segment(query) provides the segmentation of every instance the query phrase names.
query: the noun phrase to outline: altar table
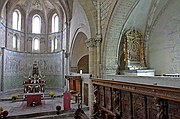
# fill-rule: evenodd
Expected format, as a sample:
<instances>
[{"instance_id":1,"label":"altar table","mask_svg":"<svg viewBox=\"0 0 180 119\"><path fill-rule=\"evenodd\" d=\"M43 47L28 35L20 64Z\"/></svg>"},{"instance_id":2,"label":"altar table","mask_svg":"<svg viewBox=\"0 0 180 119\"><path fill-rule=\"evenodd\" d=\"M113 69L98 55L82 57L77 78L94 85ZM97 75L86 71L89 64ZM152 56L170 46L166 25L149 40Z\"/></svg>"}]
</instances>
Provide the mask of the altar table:
<instances>
[{"instance_id":1,"label":"altar table","mask_svg":"<svg viewBox=\"0 0 180 119\"><path fill-rule=\"evenodd\" d=\"M26 94L25 95L25 96L27 100L27 106L32 106L33 102L34 103L37 105L41 105L42 103L41 102L41 98L43 95L43 93L28 93Z\"/></svg>"}]
</instances>

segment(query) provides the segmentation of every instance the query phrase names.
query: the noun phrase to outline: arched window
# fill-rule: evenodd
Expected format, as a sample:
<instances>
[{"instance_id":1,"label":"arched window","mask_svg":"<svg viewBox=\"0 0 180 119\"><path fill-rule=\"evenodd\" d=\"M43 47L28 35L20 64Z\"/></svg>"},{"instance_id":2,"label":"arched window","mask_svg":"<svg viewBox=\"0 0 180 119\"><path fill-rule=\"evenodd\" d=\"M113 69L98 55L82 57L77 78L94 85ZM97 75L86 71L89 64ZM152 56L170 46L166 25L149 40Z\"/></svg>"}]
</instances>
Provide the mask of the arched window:
<instances>
[{"instance_id":1,"label":"arched window","mask_svg":"<svg viewBox=\"0 0 180 119\"><path fill-rule=\"evenodd\" d=\"M51 42L51 52L54 52L54 39L52 39Z\"/></svg>"},{"instance_id":2,"label":"arched window","mask_svg":"<svg viewBox=\"0 0 180 119\"><path fill-rule=\"evenodd\" d=\"M55 43L54 44L55 52L57 49L58 43L58 39L56 37L54 40Z\"/></svg>"},{"instance_id":3,"label":"arched window","mask_svg":"<svg viewBox=\"0 0 180 119\"><path fill-rule=\"evenodd\" d=\"M54 32L58 32L59 30L59 18L56 12L52 17L52 34Z\"/></svg>"},{"instance_id":4,"label":"arched window","mask_svg":"<svg viewBox=\"0 0 180 119\"><path fill-rule=\"evenodd\" d=\"M31 50L35 51L39 51L40 49L40 42L39 37L38 39L37 37L33 39L33 44L32 42L33 46L32 48L34 48Z\"/></svg>"},{"instance_id":5,"label":"arched window","mask_svg":"<svg viewBox=\"0 0 180 119\"><path fill-rule=\"evenodd\" d=\"M12 27L13 29L21 31L21 14L19 10L17 9L15 9L13 13L13 19L12 24L13 22Z\"/></svg>"},{"instance_id":6,"label":"arched window","mask_svg":"<svg viewBox=\"0 0 180 119\"><path fill-rule=\"evenodd\" d=\"M55 37L56 38L52 39L51 44L51 52L57 51L58 41L59 40Z\"/></svg>"},{"instance_id":7,"label":"arched window","mask_svg":"<svg viewBox=\"0 0 180 119\"><path fill-rule=\"evenodd\" d=\"M17 35L13 35L13 49L17 49Z\"/></svg>"},{"instance_id":8,"label":"arched window","mask_svg":"<svg viewBox=\"0 0 180 119\"><path fill-rule=\"evenodd\" d=\"M13 49L16 50L20 50L20 40L17 34L14 34L13 37Z\"/></svg>"},{"instance_id":9,"label":"arched window","mask_svg":"<svg viewBox=\"0 0 180 119\"><path fill-rule=\"evenodd\" d=\"M35 14L32 19L32 33L41 33L41 17L37 14Z\"/></svg>"}]
</instances>

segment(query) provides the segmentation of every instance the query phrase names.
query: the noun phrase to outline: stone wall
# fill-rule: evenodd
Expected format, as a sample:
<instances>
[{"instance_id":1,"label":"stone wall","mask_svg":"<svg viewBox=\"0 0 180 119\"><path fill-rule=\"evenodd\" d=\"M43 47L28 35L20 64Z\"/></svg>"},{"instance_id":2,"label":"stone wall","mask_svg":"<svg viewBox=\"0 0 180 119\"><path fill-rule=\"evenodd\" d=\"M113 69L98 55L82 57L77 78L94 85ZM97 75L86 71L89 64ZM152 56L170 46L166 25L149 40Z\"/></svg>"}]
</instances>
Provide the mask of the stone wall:
<instances>
[{"instance_id":1,"label":"stone wall","mask_svg":"<svg viewBox=\"0 0 180 119\"><path fill-rule=\"evenodd\" d=\"M1 37L0 42L0 47L5 47L5 28L3 24L1 22L0 25L0 39Z\"/></svg>"},{"instance_id":2,"label":"stone wall","mask_svg":"<svg viewBox=\"0 0 180 119\"><path fill-rule=\"evenodd\" d=\"M169 87L175 87L180 88L180 82L179 77L172 77L156 76L133 76L117 75L107 75L106 74L105 79L109 80L118 81L133 83L142 84L151 85L155 85Z\"/></svg>"},{"instance_id":3,"label":"stone wall","mask_svg":"<svg viewBox=\"0 0 180 119\"><path fill-rule=\"evenodd\" d=\"M4 64L1 64L4 66L3 73L4 71L3 76L1 80L3 84L3 89L6 90L18 88L23 88L23 81L28 79L25 79L25 76L31 75L32 71L32 67L34 62L38 62L39 68L41 72L42 75L46 75L45 76L44 80L46 81L46 88L62 88L64 85L64 80L62 72L63 68L62 70L63 63L62 65L62 53L61 51L59 52L48 54L29 53L17 52L9 50L3 49L4 51Z\"/></svg>"},{"instance_id":4,"label":"stone wall","mask_svg":"<svg viewBox=\"0 0 180 119\"><path fill-rule=\"evenodd\" d=\"M180 10L180 6L179 8L180 1L173 0L166 3L157 16L153 24L152 25L152 30L150 31L149 48L149 64L152 68L156 69L156 74L161 75L165 73L179 73L180 71L180 63L179 65L180 57L180 16L179 14Z\"/></svg>"},{"instance_id":5,"label":"stone wall","mask_svg":"<svg viewBox=\"0 0 180 119\"><path fill-rule=\"evenodd\" d=\"M73 1L73 11L72 16L73 16L71 21L70 30L70 40L69 44L72 44L74 41L79 32L83 32L87 37L88 39L91 38L91 34L87 17L83 9L80 5L78 1Z\"/></svg>"},{"instance_id":6,"label":"stone wall","mask_svg":"<svg viewBox=\"0 0 180 119\"><path fill-rule=\"evenodd\" d=\"M135 0L121 0L120 2L119 0L114 11L114 13L112 13L112 17L108 27L108 31L107 32L106 37L103 42L104 42L102 49L103 53L103 72L104 76L106 74L110 74L114 73L115 74L117 67L117 56L118 50L117 52L120 37L122 28L124 27L124 24L126 20L128 17L128 15L131 10L131 9L136 2Z\"/></svg>"}]
</instances>

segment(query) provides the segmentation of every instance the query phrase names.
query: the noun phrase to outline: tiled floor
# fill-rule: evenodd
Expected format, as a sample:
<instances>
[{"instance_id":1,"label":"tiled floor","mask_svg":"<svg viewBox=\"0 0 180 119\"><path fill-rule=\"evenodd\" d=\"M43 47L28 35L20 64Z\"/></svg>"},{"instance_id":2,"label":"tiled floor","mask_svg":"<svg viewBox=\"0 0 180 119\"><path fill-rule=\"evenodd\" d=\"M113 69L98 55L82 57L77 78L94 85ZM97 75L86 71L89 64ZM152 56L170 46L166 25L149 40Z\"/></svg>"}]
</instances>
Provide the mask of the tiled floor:
<instances>
[{"instance_id":1,"label":"tiled floor","mask_svg":"<svg viewBox=\"0 0 180 119\"><path fill-rule=\"evenodd\" d=\"M35 113L48 112L52 111L56 111L56 106L59 105L61 106L61 110L64 110L63 99L63 91L55 89L50 89L45 91L45 100L42 100L42 105L34 106L36 107L27 106L27 101L23 101L23 100L13 102L13 101L7 99L11 99L12 94L16 94L21 95L23 94L23 92L22 90L18 90L5 92L0 92L0 107L1 107L9 112L9 115L7 116L21 115ZM73 101L71 101L71 109L77 109L77 103L76 103ZM56 97L54 98L47 97L50 91L52 91L54 92ZM2 101L2 100L6 100L7 101ZM71 117L70 117L71 119L73 118Z\"/></svg>"}]
</instances>

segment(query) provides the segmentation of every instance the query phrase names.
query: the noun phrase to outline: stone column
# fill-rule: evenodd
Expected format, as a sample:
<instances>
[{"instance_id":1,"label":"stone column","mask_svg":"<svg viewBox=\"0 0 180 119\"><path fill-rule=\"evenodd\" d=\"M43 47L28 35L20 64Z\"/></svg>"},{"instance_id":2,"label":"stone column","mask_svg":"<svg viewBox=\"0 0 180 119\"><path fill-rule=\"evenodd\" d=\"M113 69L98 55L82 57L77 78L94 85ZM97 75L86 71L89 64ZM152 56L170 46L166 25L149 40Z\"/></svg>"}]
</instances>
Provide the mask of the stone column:
<instances>
[{"instance_id":1,"label":"stone column","mask_svg":"<svg viewBox=\"0 0 180 119\"><path fill-rule=\"evenodd\" d=\"M96 39L96 43L97 49L96 47L97 55L96 62L97 66L96 64L97 77L101 77L100 69L101 61L101 36L98 35Z\"/></svg>"},{"instance_id":2,"label":"stone column","mask_svg":"<svg viewBox=\"0 0 180 119\"><path fill-rule=\"evenodd\" d=\"M97 48L96 41L94 41L94 77L97 77Z\"/></svg>"},{"instance_id":3,"label":"stone column","mask_svg":"<svg viewBox=\"0 0 180 119\"><path fill-rule=\"evenodd\" d=\"M65 67L64 60L65 52L66 51L62 50L62 62L61 66L62 64L61 69L62 69L62 73L61 80L62 78L61 83L61 87L62 89L64 85L66 82L66 86L67 86L67 82L65 78L65 77L64 73L65 75L64 70L64 65ZM68 88L66 87L65 87L63 88L67 88L65 90ZM64 80L65 80L65 81L64 82Z\"/></svg>"},{"instance_id":4,"label":"stone column","mask_svg":"<svg viewBox=\"0 0 180 119\"><path fill-rule=\"evenodd\" d=\"M95 77L101 77L100 71L101 57L101 46L100 48L101 44L102 37L101 34L101 0L97 0L97 22L98 28L97 29L96 44L96 48L97 46L96 50L97 54L96 61L96 68L97 76Z\"/></svg>"},{"instance_id":5,"label":"stone column","mask_svg":"<svg viewBox=\"0 0 180 119\"><path fill-rule=\"evenodd\" d=\"M69 74L69 47L70 33L70 22L66 22L66 50L65 54L67 55L65 55L66 61L66 72L64 73Z\"/></svg>"},{"instance_id":6,"label":"stone column","mask_svg":"<svg viewBox=\"0 0 180 119\"><path fill-rule=\"evenodd\" d=\"M89 108L89 114L91 115L89 115L91 119L95 118L94 117L93 112L94 114L94 87L91 79L90 77L89 83L88 87L89 85L89 104L88 102Z\"/></svg>"},{"instance_id":7,"label":"stone column","mask_svg":"<svg viewBox=\"0 0 180 119\"><path fill-rule=\"evenodd\" d=\"M95 43L94 38L89 38L91 39L87 39L86 44L89 49L89 74L92 74L94 77L94 45Z\"/></svg>"},{"instance_id":8,"label":"stone column","mask_svg":"<svg viewBox=\"0 0 180 119\"><path fill-rule=\"evenodd\" d=\"M70 53L69 52L69 47L70 33L70 22L66 22L66 51L64 53L65 58L64 56L65 60L65 64L63 68L65 69L64 74L69 75L70 74L69 71L70 73L69 68L70 70L69 65L69 59L70 61L69 57ZM62 78L66 80L66 85L65 83L66 87L65 85L65 90L70 90L68 89L69 87L69 81L64 78Z\"/></svg>"},{"instance_id":9,"label":"stone column","mask_svg":"<svg viewBox=\"0 0 180 119\"><path fill-rule=\"evenodd\" d=\"M101 0L97 0L97 24L98 28L97 29L97 33L98 35L101 34Z\"/></svg>"},{"instance_id":10,"label":"stone column","mask_svg":"<svg viewBox=\"0 0 180 119\"><path fill-rule=\"evenodd\" d=\"M2 59L1 64L1 91L4 91L4 48L5 50L4 46L2 49L1 47L1 53L2 57L1 61Z\"/></svg>"}]
</instances>

